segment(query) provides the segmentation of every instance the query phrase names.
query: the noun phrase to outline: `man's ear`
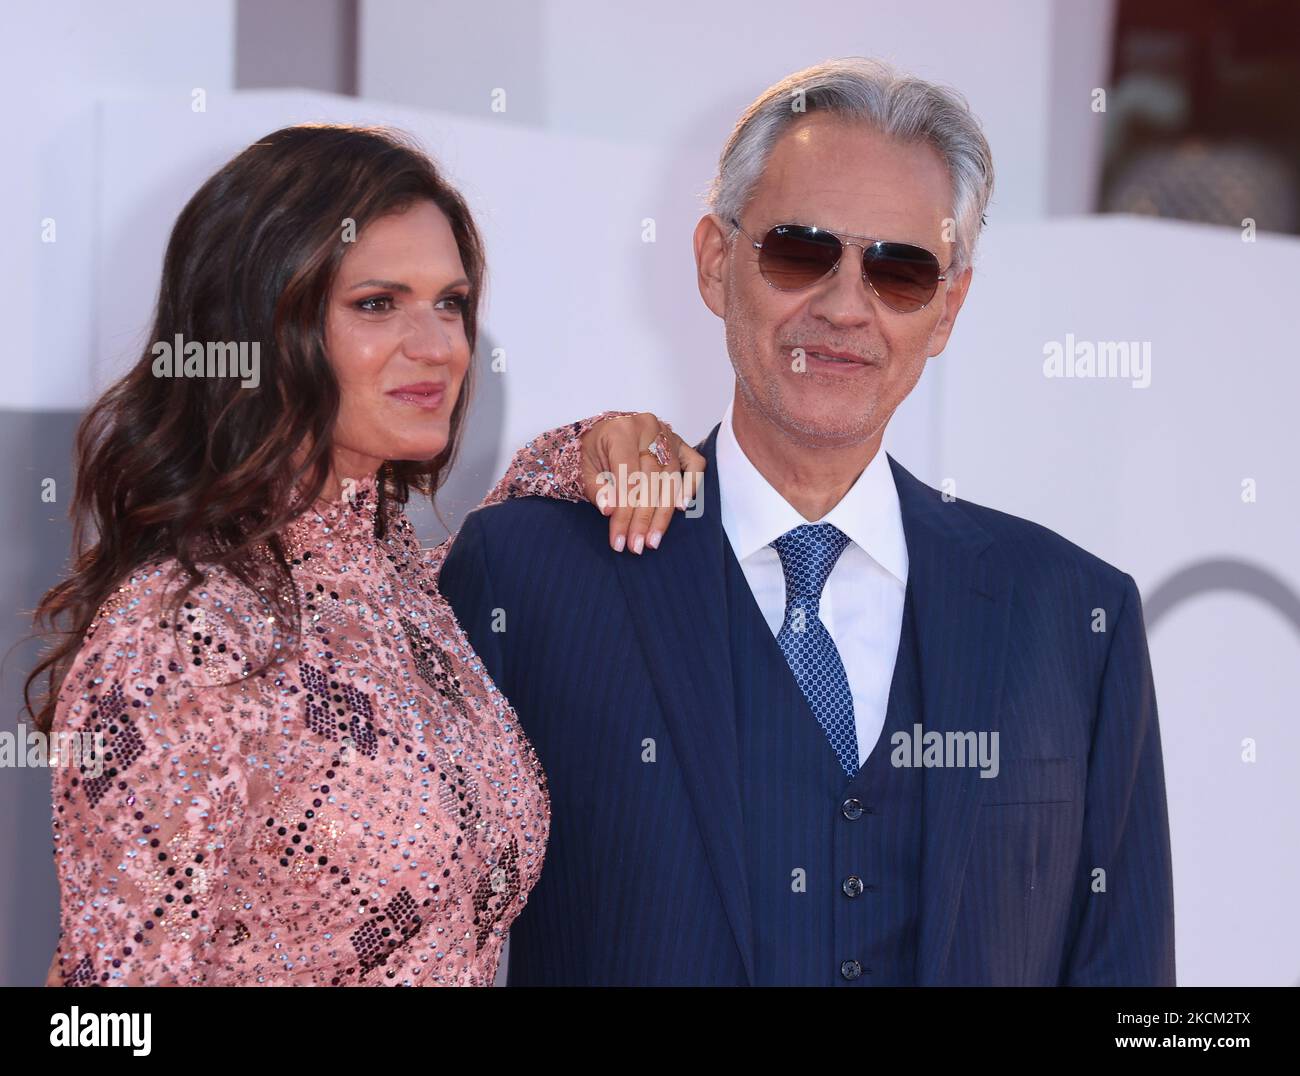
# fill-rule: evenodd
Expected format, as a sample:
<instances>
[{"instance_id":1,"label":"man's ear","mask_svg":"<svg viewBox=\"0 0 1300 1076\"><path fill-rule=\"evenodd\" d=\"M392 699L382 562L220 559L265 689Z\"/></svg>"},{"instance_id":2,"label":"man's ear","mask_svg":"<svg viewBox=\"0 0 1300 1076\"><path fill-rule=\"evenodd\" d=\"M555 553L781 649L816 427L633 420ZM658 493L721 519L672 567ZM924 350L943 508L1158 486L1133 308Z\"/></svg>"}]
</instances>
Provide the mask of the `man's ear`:
<instances>
[{"instance_id":1,"label":"man's ear","mask_svg":"<svg viewBox=\"0 0 1300 1076\"><path fill-rule=\"evenodd\" d=\"M944 307L942 315L932 331L927 348L928 357L938 356L946 346L955 323L958 314L964 302L972 280L973 269L968 266L949 286L944 292Z\"/></svg>"},{"instance_id":2,"label":"man's ear","mask_svg":"<svg viewBox=\"0 0 1300 1076\"><path fill-rule=\"evenodd\" d=\"M727 258L730 250L724 224L711 212L700 219L694 231L693 243L697 269L697 282L700 293L707 307L720 318L725 316L726 298Z\"/></svg>"}]
</instances>

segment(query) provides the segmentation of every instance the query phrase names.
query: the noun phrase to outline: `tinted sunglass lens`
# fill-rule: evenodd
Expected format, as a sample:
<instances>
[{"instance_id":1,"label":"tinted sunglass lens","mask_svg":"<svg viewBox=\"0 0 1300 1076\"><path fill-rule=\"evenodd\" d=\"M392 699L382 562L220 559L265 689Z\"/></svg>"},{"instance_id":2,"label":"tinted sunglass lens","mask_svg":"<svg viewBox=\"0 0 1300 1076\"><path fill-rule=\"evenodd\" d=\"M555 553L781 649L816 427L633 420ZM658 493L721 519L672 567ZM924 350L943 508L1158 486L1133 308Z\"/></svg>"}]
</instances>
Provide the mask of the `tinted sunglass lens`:
<instances>
[{"instance_id":1,"label":"tinted sunglass lens","mask_svg":"<svg viewBox=\"0 0 1300 1076\"><path fill-rule=\"evenodd\" d=\"M842 253L841 243L833 234L803 227L778 226L767 233L762 243L759 260L760 271L772 286L782 290L796 290L813 284L830 272L839 260Z\"/></svg>"},{"instance_id":2,"label":"tinted sunglass lens","mask_svg":"<svg viewBox=\"0 0 1300 1076\"><path fill-rule=\"evenodd\" d=\"M940 274L940 267L934 255L924 249L906 244L885 242L873 244L864 251L863 266L869 283L882 301L898 312L913 312L927 305L935 295Z\"/></svg>"}]
</instances>

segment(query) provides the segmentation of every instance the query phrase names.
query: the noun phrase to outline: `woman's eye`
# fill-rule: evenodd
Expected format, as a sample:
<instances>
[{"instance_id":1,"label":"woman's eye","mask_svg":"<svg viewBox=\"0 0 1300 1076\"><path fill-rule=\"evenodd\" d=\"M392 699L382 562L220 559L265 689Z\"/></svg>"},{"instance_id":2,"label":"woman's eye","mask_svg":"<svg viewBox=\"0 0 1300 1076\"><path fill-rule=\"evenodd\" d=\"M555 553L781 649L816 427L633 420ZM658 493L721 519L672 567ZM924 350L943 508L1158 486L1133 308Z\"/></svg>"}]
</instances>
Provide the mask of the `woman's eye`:
<instances>
[{"instance_id":1,"label":"woman's eye","mask_svg":"<svg viewBox=\"0 0 1300 1076\"><path fill-rule=\"evenodd\" d=\"M392 308L392 296L381 295L367 298L359 301L355 304L358 309L368 313L381 313L390 311ZM373 305L375 304L388 304L386 305Z\"/></svg>"},{"instance_id":2,"label":"woman's eye","mask_svg":"<svg viewBox=\"0 0 1300 1076\"><path fill-rule=\"evenodd\" d=\"M459 294L448 296L441 302L453 304L450 309L463 315L467 311L469 304L468 296Z\"/></svg>"}]
</instances>

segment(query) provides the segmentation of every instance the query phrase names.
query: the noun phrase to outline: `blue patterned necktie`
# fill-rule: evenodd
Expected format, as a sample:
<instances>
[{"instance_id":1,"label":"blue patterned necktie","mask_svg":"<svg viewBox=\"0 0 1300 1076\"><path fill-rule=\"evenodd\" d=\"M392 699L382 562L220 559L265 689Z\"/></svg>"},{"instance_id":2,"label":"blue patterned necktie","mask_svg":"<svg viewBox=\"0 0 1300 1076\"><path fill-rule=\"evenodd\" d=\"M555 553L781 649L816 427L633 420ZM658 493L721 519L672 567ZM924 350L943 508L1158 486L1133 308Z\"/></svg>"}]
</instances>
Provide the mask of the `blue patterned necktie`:
<instances>
[{"instance_id":1,"label":"blue patterned necktie","mask_svg":"<svg viewBox=\"0 0 1300 1076\"><path fill-rule=\"evenodd\" d=\"M858 771L858 750L852 696L839 652L819 615L821 593L834 566L850 539L830 523L800 525L772 541L782 564L786 590L786 609L777 641L802 692L846 773L852 778Z\"/></svg>"}]
</instances>

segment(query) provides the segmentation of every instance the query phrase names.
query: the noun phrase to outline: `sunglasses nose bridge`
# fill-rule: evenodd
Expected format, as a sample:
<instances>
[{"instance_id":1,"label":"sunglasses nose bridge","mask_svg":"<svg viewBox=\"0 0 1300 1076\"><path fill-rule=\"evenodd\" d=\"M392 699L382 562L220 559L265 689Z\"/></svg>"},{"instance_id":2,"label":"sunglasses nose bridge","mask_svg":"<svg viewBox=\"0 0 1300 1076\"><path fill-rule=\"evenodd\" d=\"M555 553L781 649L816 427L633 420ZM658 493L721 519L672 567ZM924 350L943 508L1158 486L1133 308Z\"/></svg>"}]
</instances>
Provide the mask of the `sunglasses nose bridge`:
<instances>
[{"instance_id":1,"label":"sunglasses nose bridge","mask_svg":"<svg viewBox=\"0 0 1300 1076\"><path fill-rule=\"evenodd\" d=\"M867 244L835 236L841 246L834 263L815 284L810 286L818 289L818 294L812 301L823 309L827 309L824 304L831 302L839 312L833 316L839 318L846 317L859 318L867 310L874 318L878 313L877 303L888 307L867 275L865 259ZM840 270L844 267L849 246L858 246L860 262L855 273L852 266L846 274L841 275ZM846 280L850 291L848 296L834 297L839 288L845 286L840 280ZM849 314L850 309L858 312Z\"/></svg>"},{"instance_id":2,"label":"sunglasses nose bridge","mask_svg":"<svg viewBox=\"0 0 1300 1076\"><path fill-rule=\"evenodd\" d=\"M861 242L850 239L841 239L841 252L840 257L837 261L837 268L842 263L849 247L858 247L859 271L864 281L867 281L866 270L866 244Z\"/></svg>"},{"instance_id":3,"label":"sunglasses nose bridge","mask_svg":"<svg viewBox=\"0 0 1300 1076\"><path fill-rule=\"evenodd\" d=\"M822 280L828 280L838 273L844 263L849 247L857 247L859 260L857 278L861 285L865 287L873 299L884 302L870 278L868 271L866 257L868 245L874 245L874 241L858 241L851 238L847 239L836 236L840 244L840 253L830 271Z\"/></svg>"}]
</instances>

